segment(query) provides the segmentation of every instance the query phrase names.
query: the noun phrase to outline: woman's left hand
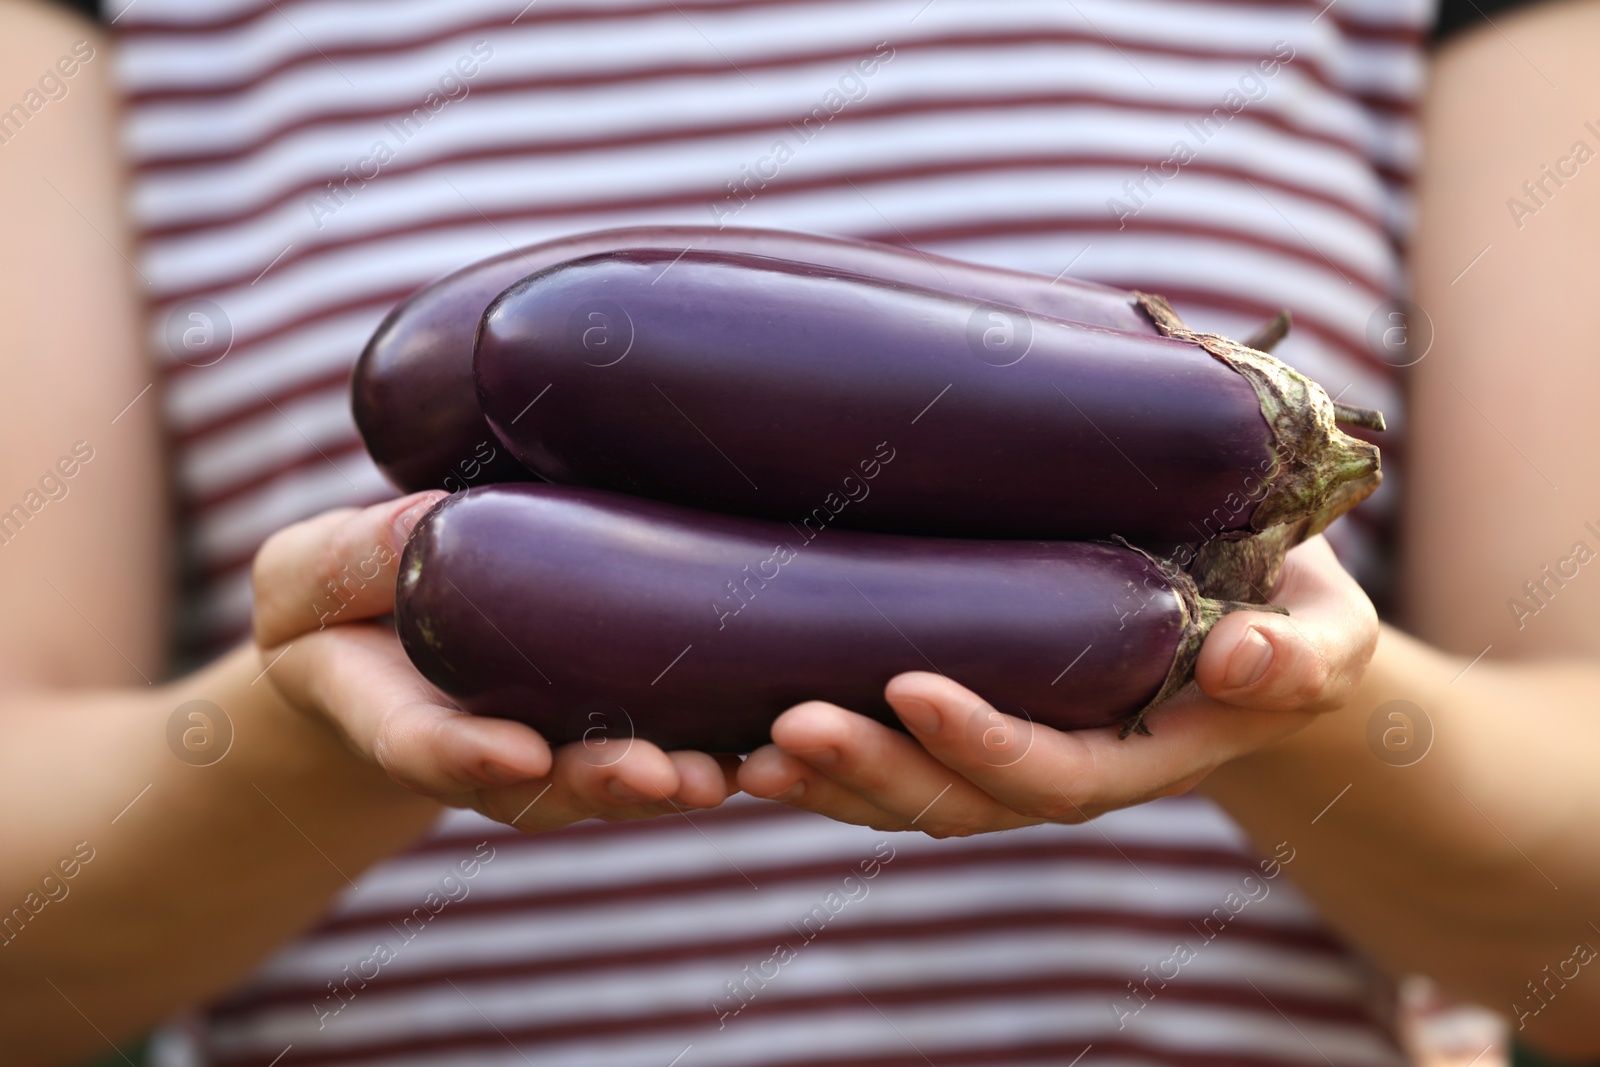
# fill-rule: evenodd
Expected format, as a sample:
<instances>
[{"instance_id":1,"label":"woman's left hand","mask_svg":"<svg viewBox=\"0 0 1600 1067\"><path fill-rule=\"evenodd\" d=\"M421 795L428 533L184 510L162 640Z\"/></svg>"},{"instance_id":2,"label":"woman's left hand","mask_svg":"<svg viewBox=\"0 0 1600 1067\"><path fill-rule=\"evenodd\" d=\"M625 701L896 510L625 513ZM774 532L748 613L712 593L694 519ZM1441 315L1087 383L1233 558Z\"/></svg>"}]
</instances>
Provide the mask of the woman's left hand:
<instances>
[{"instance_id":1,"label":"woman's left hand","mask_svg":"<svg viewBox=\"0 0 1600 1067\"><path fill-rule=\"evenodd\" d=\"M886 698L911 735L831 704L812 701L787 710L773 725L773 743L752 753L739 770L739 786L747 792L844 821L886 830L919 830L935 837L963 836L1048 822L1082 822L1105 812L1191 789L1213 770L1236 757L1276 743L1349 699L1376 647L1379 631L1375 609L1320 536L1290 551L1274 598L1290 615L1237 611L1218 622L1201 649L1193 685L1146 716L1151 734L1120 738L1116 727L1064 732L1004 715L968 689L944 676L922 672L898 675L886 686Z\"/></svg>"}]
</instances>

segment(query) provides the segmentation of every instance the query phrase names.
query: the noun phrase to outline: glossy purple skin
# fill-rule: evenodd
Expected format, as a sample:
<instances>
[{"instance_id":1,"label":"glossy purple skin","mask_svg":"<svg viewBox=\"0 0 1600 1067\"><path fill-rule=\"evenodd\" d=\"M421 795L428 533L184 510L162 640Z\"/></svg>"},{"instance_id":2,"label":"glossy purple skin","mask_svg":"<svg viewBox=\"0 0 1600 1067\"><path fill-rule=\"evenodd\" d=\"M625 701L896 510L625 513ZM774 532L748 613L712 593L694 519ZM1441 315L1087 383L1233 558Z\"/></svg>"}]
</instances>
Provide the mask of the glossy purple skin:
<instances>
[{"instance_id":1,"label":"glossy purple skin","mask_svg":"<svg viewBox=\"0 0 1600 1067\"><path fill-rule=\"evenodd\" d=\"M1062 729L1116 724L1151 701L1171 668L1182 632L1182 613L1169 582L1139 553L1109 544L953 540L826 530L808 541L785 524L714 514L593 490L531 484L479 487L446 499L419 523L403 556L396 608L401 641L420 672L473 713L525 721L553 743L634 735L670 747L742 753L767 742L772 719L795 703L820 698L894 724L882 692L886 681L904 670L938 670L983 694L1002 710Z\"/></svg>"},{"instance_id":2,"label":"glossy purple skin","mask_svg":"<svg viewBox=\"0 0 1600 1067\"><path fill-rule=\"evenodd\" d=\"M495 431L520 462L552 482L606 488L713 510L800 522L838 512L840 526L934 535L1091 540L1111 532L1152 542L1193 540L1236 493L1224 530L1249 529L1250 510L1237 502L1273 464L1273 438L1248 381L1189 343L1010 313L960 297L737 254L627 251L570 262L521 282L500 296L485 315L475 360L481 401ZM1004 341L996 314L1013 322L1012 347L991 350L984 340ZM884 448L897 454L873 481L863 480Z\"/></svg>"},{"instance_id":3,"label":"glossy purple skin","mask_svg":"<svg viewBox=\"0 0 1600 1067\"><path fill-rule=\"evenodd\" d=\"M623 228L575 235L488 258L436 281L400 303L376 330L354 369L351 386L355 420L370 453L390 482L407 492L532 477L502 450L491 462L474 464L473 457L496 444L479 407L471 370L473 340L482 313L494 297L524 277L570 259L623 248L670 249L674 255L686 248L735 251L812 263L1017 306L1031 312L1154 335L1156 329L1125 292L1065 277L1057 279L921 254L891 245L782 231L676 226Z\"/></svg>"}]
</instances>

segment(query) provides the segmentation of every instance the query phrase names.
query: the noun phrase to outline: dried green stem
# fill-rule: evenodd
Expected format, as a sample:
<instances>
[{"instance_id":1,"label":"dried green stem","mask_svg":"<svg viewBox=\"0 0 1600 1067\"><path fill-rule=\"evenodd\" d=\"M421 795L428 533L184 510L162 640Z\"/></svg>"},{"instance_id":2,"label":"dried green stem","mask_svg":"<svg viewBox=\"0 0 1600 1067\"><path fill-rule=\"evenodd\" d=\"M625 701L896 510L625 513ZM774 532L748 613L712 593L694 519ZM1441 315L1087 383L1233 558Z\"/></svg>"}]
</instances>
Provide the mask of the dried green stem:
<instances>
[{"instance_id":1,"label":"dried green stem","mask_svg":"<svg viewBox=\"0 0 1600 1067\"><path fill-rule=\"evenodd\" d=\"M1292 323L1290 312L1285 309L1279 311L1273 318L1259 327L1243 342L1249 347L1269 354L1277 344L1289 333Z\"/></svg>"},{"instance_id":2,"label":"dried green stem","mask_svg":"<svg viewBox=\"0 0 1600 1067\"><path fill-rule=\"evenodd\" d=\"M1337 427L1335 406L1321 387L1271 356L1218 335L1190 330L1162 297L1135 292L1138 303L1165 336L1196 344L1245 378L1256 392L1263 416L1273 434L1276 462L1270 485L1250 517L1251 528L1258 532L1285 522L1294 522L1322 511L1343 485L1370 477L1380 470L1378 448L1345 433Z\"/></svg>"}]
</instances>

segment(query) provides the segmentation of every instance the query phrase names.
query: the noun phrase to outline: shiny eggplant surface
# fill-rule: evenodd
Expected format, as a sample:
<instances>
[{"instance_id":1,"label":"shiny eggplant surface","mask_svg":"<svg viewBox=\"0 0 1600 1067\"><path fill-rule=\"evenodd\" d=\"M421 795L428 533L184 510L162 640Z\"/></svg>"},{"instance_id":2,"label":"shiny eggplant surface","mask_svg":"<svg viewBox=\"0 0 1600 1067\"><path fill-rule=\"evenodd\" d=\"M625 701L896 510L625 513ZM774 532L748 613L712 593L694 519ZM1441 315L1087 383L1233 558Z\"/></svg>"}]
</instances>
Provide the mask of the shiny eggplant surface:
<instances>
[{"instance_id":1,"label":"shiny eggplant surface","mask_svg":"<svg viewBox=\"0 0 1600 1067\"><path fill-rule=\"evenodd\" d=\"M402 558L397 600L398 630L417 669L470 712L525 721L552 742L640 737L667 747L742 753L767 742L771 721L793 703L822 698L893 724L882 687L897 672L940 671L983 694L1000 710L1060 729L1133 724L1145 708L1187 682L1203 634L1227 606L1199 598L1187 576L1165 570L1142 552L1118 544L935 539L829 529L813 533L789 524L713 514L596 490L534 484L479 487L447 498L418 524Z\"/></svg>"},{"instance_id":2,"label":"shiny eggplant surface","mask_svg":"<svg viewBox=\"0 0 1600 1067\"><path fill-rule=\"evenodd\" d=\"M1046 318L988 302L815 266L732 253L630 250L569 261L524 280L497 297L482 319L475 360L479 399L494 431L524 466L553 482L611 489L728 513L919 534L1066 539L1119 535L1154 543L1241 536L1317 511L1340 485L1377 470L1377 450L1340 432L1326 393L1270 356L1183 327L1159 298L1140 297L1160 332L1134 333Z\"/></svg>"},{"instance_id":3,"label":"shiny eggplant surface","mask_svg":"<svg viewBox=\"0 0 1600 1067\"><path fill-rule=\"evenodd\" d=\"M1018 307L1028 312L1150 334L1156 330L1130 293L1066 277L1055 278L958 261L885 244L782 231L688 226L627 227L579 234L500 254L470 265L423 288L397 306L376 330L355 367L351 382L353 413L365 444L382 471L402 492L447 488L532 477L497 445L480 412L471 374L472 342L482 313L495 296L524 277L570 259L627 248L666 250L673 256L687 249L740 252L771 258L800 261Z\"/></svg>"}]
</instances>

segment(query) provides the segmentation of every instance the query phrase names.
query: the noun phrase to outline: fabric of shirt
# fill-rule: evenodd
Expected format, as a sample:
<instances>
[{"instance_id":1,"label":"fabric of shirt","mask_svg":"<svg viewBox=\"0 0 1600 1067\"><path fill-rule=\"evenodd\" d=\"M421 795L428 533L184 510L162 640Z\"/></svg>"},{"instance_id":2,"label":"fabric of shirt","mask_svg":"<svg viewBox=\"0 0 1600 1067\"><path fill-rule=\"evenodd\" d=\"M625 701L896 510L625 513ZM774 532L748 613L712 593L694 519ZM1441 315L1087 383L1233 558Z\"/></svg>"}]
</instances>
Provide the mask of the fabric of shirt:
<instances>
[{"instance_id":1,"label":"fabric of shirt","mask_svg":"<svg viewBox=\"0 0 1600 1067\"><path fill-rule=\"evenodd\" d=\"M1466 30L1486 26L1492 27L1497 15L1537 5L1529 0L1441 0L1434 30L1435 41L1441 41L1455 36Z\"/></svg>"},{"instance_id":2,"label":"fabric of shirt","mask_svg":"<svg viewBox=\"0 0 1600 1067\"><path fill-rule=\"evenodd\" d=\"M348 411L347 375L365 339L394 302L440 274L507 248L585 229L640 223L734 223L863 236L973 260L1164 293L1192 325L1240 337L1284 307L1296 324L1278 353L1346 403L1384 409L1386 488L1334 530L1342 556L1378 589L1387 520L1404 479L1404 418L1393 362L1378 339L1394 328L1417 150L1414 116L1434 12L1430 0L1074 0L207 0L138 0L116 16L131 190L183 525L188 586L181 641L196 659L238 638L249 617L248 561L272 530L324 509L393 495L363 452ZM1333 795L1287 841L1251 843L1208 801L1175 797L1093 821L957 840L879 834L742 797L713 812L523 837L471 814L451 814L424 846L361 873L327 919L191 1025L192 1050L207 1064L560 1065L1399 1064L1383 1018L1386 995L1359 957L1328 932L1285 874L1340 812Z\"/></svg>"}]
</instances>

